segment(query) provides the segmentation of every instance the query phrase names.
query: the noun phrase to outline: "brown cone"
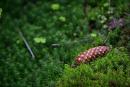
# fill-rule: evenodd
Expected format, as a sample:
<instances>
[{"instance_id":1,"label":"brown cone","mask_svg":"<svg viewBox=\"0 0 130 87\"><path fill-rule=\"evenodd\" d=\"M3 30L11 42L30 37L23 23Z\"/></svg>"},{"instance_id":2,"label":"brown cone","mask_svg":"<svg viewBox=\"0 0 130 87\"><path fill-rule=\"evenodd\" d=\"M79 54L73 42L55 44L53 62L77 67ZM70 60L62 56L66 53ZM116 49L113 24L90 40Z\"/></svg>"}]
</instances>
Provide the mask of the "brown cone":
<instances>
[{"instance_id":1,"label":"brown cone","mask_svg":"<svg viewBox=\"0 0 130 87\"><path fill-rule=\"evenodd\" d=\"M78 64L87 62L97 58L97 57L102 56L109 52L110 48L107 46L99 46L97 47L91 48L88 50L82 53L77 57L76 58L76 63Z\"/></svg>"}]
</instances>

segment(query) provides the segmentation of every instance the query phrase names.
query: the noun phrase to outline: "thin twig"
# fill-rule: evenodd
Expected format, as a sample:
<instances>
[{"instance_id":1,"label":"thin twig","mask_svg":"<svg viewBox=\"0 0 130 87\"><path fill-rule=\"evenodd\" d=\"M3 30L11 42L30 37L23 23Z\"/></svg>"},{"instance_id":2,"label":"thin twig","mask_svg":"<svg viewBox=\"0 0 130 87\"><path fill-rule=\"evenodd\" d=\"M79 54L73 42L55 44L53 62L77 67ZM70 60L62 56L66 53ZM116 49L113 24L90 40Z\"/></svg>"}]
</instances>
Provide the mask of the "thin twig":
<instances>
[{"instance_id":1,"label":"thin twig","mask_svg":"<svg viewBox=\"0 0 130 87\"><path fill-rule=\"evenodd\" d=\"M35 56L28 43L20 29L17 29L18 32L20 36L24 42L28 50L32 57L32 59L35 59Z\"/></svg>"}]
</instances>

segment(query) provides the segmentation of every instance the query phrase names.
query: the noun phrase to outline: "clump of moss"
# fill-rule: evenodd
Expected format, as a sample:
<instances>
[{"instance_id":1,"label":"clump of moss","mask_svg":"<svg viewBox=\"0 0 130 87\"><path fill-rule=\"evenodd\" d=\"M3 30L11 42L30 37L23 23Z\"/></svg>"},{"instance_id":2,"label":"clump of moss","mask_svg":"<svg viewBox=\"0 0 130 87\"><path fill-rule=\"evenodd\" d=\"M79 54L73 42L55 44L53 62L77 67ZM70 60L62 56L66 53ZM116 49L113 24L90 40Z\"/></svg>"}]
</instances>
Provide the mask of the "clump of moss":
<instances>
[{"instance_id":1,"label":"clump of moss","mask_svg":"<svg viewBox=\"0 0 130 87\"><path fill-rule=\"evenodd\" d=\"M83 64L75 68L70 67L69 65L65 65L64 72L62 76L57 83L57 86L60 87L94 87L103 86L101 87L112 86L116 87L123 86L130 86L130 68L130 60L124 49L125 48L118 48L120 49L114 48L116 49L112 49L112 51L106 56L102 58L92 62L88 64Z\"/></svg>"}]
</instances>

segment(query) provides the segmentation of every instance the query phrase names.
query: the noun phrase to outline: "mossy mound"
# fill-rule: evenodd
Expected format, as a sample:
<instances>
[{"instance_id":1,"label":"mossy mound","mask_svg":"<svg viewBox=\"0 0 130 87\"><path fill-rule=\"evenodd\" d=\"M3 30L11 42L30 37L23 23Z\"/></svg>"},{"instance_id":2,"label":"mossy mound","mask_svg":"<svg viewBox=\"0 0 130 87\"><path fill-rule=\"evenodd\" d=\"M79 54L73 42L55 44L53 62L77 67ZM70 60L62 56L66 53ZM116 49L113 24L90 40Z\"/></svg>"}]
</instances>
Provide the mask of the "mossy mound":
<instances>
[{"instance_id":1,"label":"mossy mound","mask_svg":"<svg viewBox=\"0 0 130 87\"><path fill-rule=\"evenodd\" d=\"M102 58L95 61L91 62L88 64L83 64L75 68L71 68L69 65L65 65L63 76L61 77L57 83L57 86L60 87L126 87L130 86L130 59L123 49L124 48L119 48L121 49L114 48L109 54Z\"/></svg>"}]
</instances>

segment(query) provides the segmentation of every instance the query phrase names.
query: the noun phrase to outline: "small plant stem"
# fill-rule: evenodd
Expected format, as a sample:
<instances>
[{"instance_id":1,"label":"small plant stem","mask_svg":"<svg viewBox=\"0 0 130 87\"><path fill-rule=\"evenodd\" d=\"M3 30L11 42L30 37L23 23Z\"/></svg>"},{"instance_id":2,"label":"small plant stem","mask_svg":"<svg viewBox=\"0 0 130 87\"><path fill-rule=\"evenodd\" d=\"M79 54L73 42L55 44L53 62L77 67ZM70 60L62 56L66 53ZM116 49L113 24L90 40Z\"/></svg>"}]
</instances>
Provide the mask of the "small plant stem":
<instances>
[{"instance_id":1,"label":"small plant stem","mask_svg":"<svg viewBox=\"0 0 130 87\"><path fill-rule=\"evenodd\" d=\"M103 43L104 45L107 41L111 32L112 31L109 31L107 36L105 40L104 39Z\"/></svg>"}]
</instances>

